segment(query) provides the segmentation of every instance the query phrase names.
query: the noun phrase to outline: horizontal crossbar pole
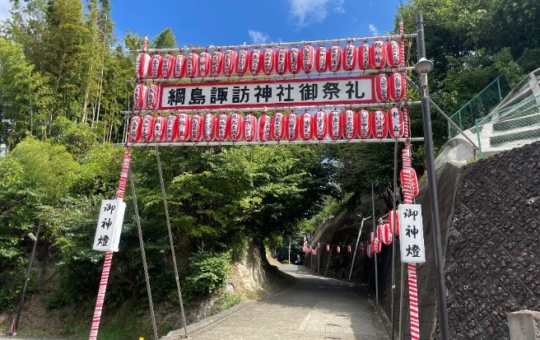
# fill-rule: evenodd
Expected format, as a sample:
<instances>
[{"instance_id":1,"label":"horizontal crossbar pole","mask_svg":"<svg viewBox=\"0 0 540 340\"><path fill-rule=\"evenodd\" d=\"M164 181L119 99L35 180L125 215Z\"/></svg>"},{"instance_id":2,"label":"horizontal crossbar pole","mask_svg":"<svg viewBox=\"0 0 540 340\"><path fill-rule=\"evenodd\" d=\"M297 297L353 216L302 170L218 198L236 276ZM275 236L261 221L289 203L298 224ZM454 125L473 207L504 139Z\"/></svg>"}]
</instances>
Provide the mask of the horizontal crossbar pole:
<instances>
[{"instance_id":1,"label":"horizontal crossbar pole","mask_svg":"<svg viewBox=\"0 0 540 340\"><path fill-rule=\"evenodd\" d=\"M394 73L414 70L414 67L404 67L390 68L386 67L386 68L362 70L329 72L306 74L286 74L280 75L276 74L270 75L263 75L253 76L249 75L226 77L205 77L160 79L145 78L141 79L129 79L125 81L128 83L138 83L142 82L146 83L185 84L221 81L228 82L255 80L263 82L268 79L284 80L285 79L302 79L311 80L319 78L326 78L335 75L360 76L384 73Z\"/></svg>"},{"instance_id":2,"label":"horizontal crossbar pole","mask_svg":"<svg viewBox=\"0 0 540 340\"><path fill-rule=\"evenodd\" d=\"M330 39L310 41L290 42L284 42L256 44L230 45L217 46L211 45L206 47L196 46L188 46L172 48L154 49L147 49L147 52L154 53L165 53L177 51L196 51L194 52L209 50L245 49L256 48L297 46L308 45L322 45L326 44L355 42L359 42L379 40L393 40L397 41L403 39L411 39L416 38L417 34L405 34L401 35L392 35L352 38ZM131 52L136 53L144 52L140 49L135 50L131 50Z\"/></svg>"},{"instance_id":3,"label":"horizontal crossbar pole","mask_svg":"<svg viewBox=\"0 0 540 340\"><path fill-rule=\"evenodd\" d=\"M425 139L422 137L417 137L408 139L404 138L390 139L391 138L382 139L363 139L341 140L310 140L306 141L302 140L294 141L271 141L265 142L255 141L251 142L243 141L233 142L229 141L223 142L219 142L215 141L211 142L200 142L196 143L192 142L175 142L171 143L165 142L158 143L154 142L148 143L130 143L129 147L151 147L160 146L164 147L171 146L233 146L260 145L289 145L296 144L294 145L315 144L339 144L362 143L395 143L396 141L401 142L421 142ZM114 146L124 146L126 144L118 143Z\"/></svg>"},{"instance_id":4,"label":"horizontal crossbar pole","mask_svg":"<svg viewBox=\"0 0 540 340\"><path fill-rule=\"evenodd\" d=\"M277 106L253 108L229 108L225 109L213 108L210 107L206 109L179 109L157 110L142 110L120 111L120 115L132 115L137 114L141 115L150 114L174 114L180 112L251 112L257 112L261 111L265 112L269 111L288 110L306 110L310 109L335 108L343 108L343 109L355 107L369 108L389 106L397 106L401 107L406 106L420 105L421 101L408 101L404 102L396 102L353 104L340 104L332 105L332 104L305 106Z\"/></svg>"}]
</instances>

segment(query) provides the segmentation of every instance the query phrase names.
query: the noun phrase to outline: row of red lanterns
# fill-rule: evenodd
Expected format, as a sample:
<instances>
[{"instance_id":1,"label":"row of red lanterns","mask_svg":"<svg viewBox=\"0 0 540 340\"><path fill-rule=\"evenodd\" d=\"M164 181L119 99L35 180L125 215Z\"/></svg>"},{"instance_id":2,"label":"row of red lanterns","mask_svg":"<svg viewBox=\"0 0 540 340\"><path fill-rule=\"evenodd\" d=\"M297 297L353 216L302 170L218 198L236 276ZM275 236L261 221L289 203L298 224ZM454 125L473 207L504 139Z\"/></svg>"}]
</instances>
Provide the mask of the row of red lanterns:
<instances>
[{"instance_id":1,"label":"row of red lanterns","mask_svg":"<svg viewBox=\"0 0 540 340\"><path fill-rule=\"evenodd\" d=\"M395 41L384 42L379 40L371 44L363 43L358 46L350 43L343 47L336 45L329 47L320 46L315 48L311 45L305 45L300 48L270 47L263 49L256 48L250 51L243 49L237 51L229 49L224 52L215 51L211 54L205 51L199 53L191 52L175 56L171 54L162 55L158 54L151 56L145 52L139 54L136 61L136 78L169 79L194 78L244 76L248 74L254 76L278 74L277 75L305 73L309 74L314 72L323 73L328 72L349 71L400 67L403 63L403 55L399 43Z\"/></svg>"},{"instance_id":2,"label":"row of red lanterns","mask_svg":"<svg viewBox=\"0 0 540 340\"><path fill-rule=\"evenodd\" d=\"M390 75L384 74L380 74L374 77L374 90L375 100L378 102L386 102L391 101L398 102L402 100L405 96L406 87L405 78L401 73L394 73ZM153 84L149 86L142 84L137 84L134 91L133 100L133 106L134 110L158 110L160 107L160 101L162 86L158 84Z\"/></svg>"},{"instance_id":3,"label":"row of red lanterns","mask_svg":"<svg viewBox=\"0 0 540 340\"><path fill-rule=\"evenodd\" d=\"M398 107L392 107L388 111L378 110L371 112L367 110L361 110L357 112L346 110L342 112L334 111L328 112L321 110L313 114L306 112L302 114L285 114L278 112L271 116L264 114L258 118L251 113L243 116L238 113L226 114L216 114L210 113L203 115L197 114L191 115L184 113L168 116L154 116L149 114L144 116L135 116L131 117L129 137L131 143L168 142L222 142L229 141L236 142L241 141L254 142L311 140L315 139L322 140L329 139L333 140L362 138L402 138L404 134L404 114Z\"/></svg>"}]
</instances>

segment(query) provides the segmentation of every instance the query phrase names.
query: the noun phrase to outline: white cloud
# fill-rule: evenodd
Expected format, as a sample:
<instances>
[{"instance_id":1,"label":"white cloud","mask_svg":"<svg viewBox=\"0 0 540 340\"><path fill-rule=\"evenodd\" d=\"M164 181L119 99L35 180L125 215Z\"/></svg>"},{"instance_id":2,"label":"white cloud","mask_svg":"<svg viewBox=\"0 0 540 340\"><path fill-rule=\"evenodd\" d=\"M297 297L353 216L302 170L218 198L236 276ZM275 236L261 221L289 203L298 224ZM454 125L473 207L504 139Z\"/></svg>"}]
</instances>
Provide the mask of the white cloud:
<instances>
[{"instance_id":1,"label":"white cloud","mask_svg":"<svg viewBox=\"0 0 540 340\"><path fill-rule=\"evenodd\" d=\"M379 34L377 27L373 24L370 23L368 27L369 27L369 30L372 35L376 36L380 35Z\"/></svg>"},{"instance_id":2,"label":"white cloud","mask_svg":"<svg viewBox=\"0 0 540 340\"><path fill-rule=\"evenodd\" d=\"M8 18L11 16L10 13L9 13L12 7L11 2L8 0L0 0L0 21Z\"/></svg>"},{"instance_id":3,"label":"white cloud","mask_svg":"<svg viewBox=\"0 0 540 340\"><path fill-rule=\"evenodd\" d=\"M263 44L268 42L269 38L270 37L266 34L262 32L253 30L248 30L248 34L253 44Z\"/></svg>"},{"instance_id":4,"label":"white cloud","mask_svg":"<svg viewBox=\"0 0 540 340\"><path fill-rule=\"evenodd\" d=\"M338 13L345 13L344 4L344 0L288 0L290 3L290 15L296 20L296 26L301 27L309 25L312 22L321 22L328 16L328 12L331 11Z\"/></svg>"}]
</instances>

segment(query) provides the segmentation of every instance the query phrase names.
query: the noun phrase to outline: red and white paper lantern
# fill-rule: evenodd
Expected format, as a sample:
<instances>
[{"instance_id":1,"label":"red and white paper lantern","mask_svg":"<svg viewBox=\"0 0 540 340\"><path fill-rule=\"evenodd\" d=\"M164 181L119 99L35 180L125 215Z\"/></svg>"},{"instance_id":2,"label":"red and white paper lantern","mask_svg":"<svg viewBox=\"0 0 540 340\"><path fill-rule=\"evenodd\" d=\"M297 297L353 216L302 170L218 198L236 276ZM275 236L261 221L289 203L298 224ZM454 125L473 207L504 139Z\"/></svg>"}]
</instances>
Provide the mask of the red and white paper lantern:
<instances>
[{"instance_id":1,"label":"red and white paper lantern","mask_svg":"<svg viewBox=\"0 0 540 340\"><path fill-rule=\"evenodd\" d=\"M149 70L149 74L150 78L155 79L161 78L162 76L163 57L158 54L156 54L152 56Z\"/></svg>"},{"instance_id":2,"label":"red and white paper lantern","mask_svg":"<svg viewBox=\"0 0 540 340\"><path fill-rule=\"evenodd\" d=\"M202 132L201 123L201 117L198 115L193 116L193 118L189 115L185 113L180 113L182 114L178 114L178 137L177 137L180 142L187 142L190 138L194 141L200 141L200 136ZM197 116L197 123L196 121L197 126L192 129L192 122ZM193 139L194 135L198 139Z\"/></svg>"},{"instance_id":3,"label":"red and white paper lantern","mask_svg":"<svg viewBox=\"0 0 540 340\"><path fill-rule=\"evenodd\" d=\"M395 235L399 237L400 231L399 218L399 214L398 210L393 210L388 213L388 223L391 229L394 228L395 228ZM395 226L393 226L394 220L395 222Z\"/></svg>"},{"instance_id":4,"label":"red and white paper lantern","mask_svg":"<svg viewBox=\"0 0 540 340\"><path fill-rule=\"evenodd\" d=\"M348 253L351 253L352 249L353 248L349 245L348 244L346 248Z\"/></svg>"},{"instance_id":5,"label":"red and white paper lantern","mask_svg":"<svg viewBox=\"0 0 540 340\"><path fill-rule=\"evenodd\" d=\"M215 140L216 136L216 127L215 127L217 120L215 115L211 113L207 113L204 117L203 130L203 140L207 142L211 142Z\"/></svg>"},{"instance_id":6,"label":"red and white paper lantern","mask_svg":"<svg viewBox=\"0 0 540 340\"><path fill-rule=\"evenodd\" d=\"M148 69L149 71L151 57L147 53L143 52L138 55L136 61L136 70L135 74L137 78L141 79L142 78L146 78L148 74Z\"/></svg>"},{"instance_id":7,"label":"red and white paper lantern","mask_svg":"<svg viewBox=\"0 0 540 340\"><path fill-rule=\"evenodd\" d=\"M389 83L388 76L385 74L378 74L375 78L375 99L379 102L384 102L388 101L389 97L389 86L388 81Z\"/></svg>"},{"instance_id":8,"label":"red and white paper lantern","mask_svg":"<svg viewBox=\"0 0 540 340\"><path fill-rule=\"evenodd\" d=\"M174 75L175 78L181 78L185 77L186 73L186 69L187 59L185 55L181 54L177 55L175 60Z\"/></svg>"},{"instance_id":9,"label":"red and white paper lantern","mask_svg":"<svg viewBox=\"0 0 540 340\"><path fill-rule=\"evenodd\" d=\"M271 138L276 141L280 141L286 139L287 116L286 116L281 112L277 112L272 116L271 121Z\"/></svg>"},{"instance_id":10,"label":"red and white paper lantern","mask_svg":"<svg viewBox=\"0 0 540 340\"><path fill-rule=\"evenodd\" d=\"M383 243L388 246L389 245L393 242L392 231L390 225L387 223L383 225L382 242Z\"/></svg>"},{"instance_id":11,"label":"red and white paper lantern","mask_svg":"<svg viewBox=\"0 0 540 340\"><path fill-rule=\"evenodd\" d=\"M336 252L339 253L340 253L341 249L340 246L336 246Z\"/></svg>"},{"instance_id":12,"label":"red and white paper lantern","mask_svg":"<svg viewBox=\"0 0 540 340\"><path fill-rule=\"evenodd\" d=\"M328 123L327 121L328 133L329 137L333 140L340 140L343 135L343 128L342 117L338 111L332 110L328 115Z\"/></svg>"},{"instance_id":13,"label":"red and white paper lantern","mask_svg":"<svg viewBox=\"0 0 540 340\"><path fill-rule=\"evenodd\" d=\"M198 54L194 52L190 52L187 56L186 65L186 76L191 78L196 77L197 77L198 73L199 65L199 56Z\"/></svg>"},{"instance_id":14,"label":"red and white paper lantern","mask_svg":"<svg viewBox=\"0 0 540 340\"><path fill-rule=\"evenodd\" d=\"M314 67L315 61L315 51L312 45L304 45L302 48L302 61L301 66L303 71L307 74L311 73Z\"/></svg>"},{"instance_id":15,"label":"red and white paper lantern","mask_svg":"<svg viewBox=\"0 0 540 340\"><path fill-rule=\"evenodd\" d=\"M372 68L378 68L376 69L384 68L386 65L386 46L384 42L379 40L374 42L373 43L370 48L370 64Z\"/></svg>"},{"instance_id":16,"label":"red and white paper lantern","mask_svg":"<svg viewBox=\"0 0 540 340\"><path fill-rule=\"evenodd\" d=\"M399 67L402 63L403 62L400 47L400 43L396 41L389 41L386 45L387 58L386 62L389 67Z\"/></svg>"},{"instance_id":17,"label":"red and white paper lantern","mask_svg":"<svg viewBox=\"0 0 540 340\"><path fill-rule=\"evenodd\" d=\"M203 138L204 123L204 119L201 115L197 114L196 114L191 117L190 133L190 137L191 141L196 142L200 142ZM181 115L180 118L180 128L181 126ZM181 129L179 129L179 134L180 136Z\"/></svg>"},{"instance_id":18,"label":"red and white paper lantern","mask_svg":"<svg viewBox=\"0 0 540 340\"><path fill-rule=\"evenodd\" d=\"M341 60L342 67L344 71L352 71L355 69L356 65L357 53L356 48L353 43L348 43L344 48L341 53L342 55L342 62Z\"/></svg>"},{"instance_id":19,"label":"red and white paper lantern","mask_svg":"<svg viewBox=\"0 0 540 340\"><path fill-rule=\"evenodd\" d=\"M322 46L318 46L316 50L315 55L315 68L317 72L321 73L326 72L328 68L327 51L326 47Z\"/></svg>"},{"instance_id":20,"label":"red and white paper lantern","mask_svg":"<svg viewBox=\"0 0 540 340\"><path fill-rule=\"evenodd\" d=\"M398 73L393 73L388 79L388 98L391 100L395 101L399 101L404 98L405 92L405 78L402 74Z\"/></svg>"},{"instance_id":21,"label":"red and white paper lantern","mask_svg":"<svg viewBox=\"0 0 540 340\"><path fill-rule=\"evenodd\" d=\"M223 71L223 53L219 51L214 51L213 55L212 56L211 66L210 75L213 77L218 77L222 75Z\"/></svg>"},{"instance_id":22,"label":"red and white paper lantern","mask_svg":"<svg viewBox=\"0 0 540 340\"><path fill-rule=\"evenodd\" d=\"M362 139L366 139L371 137L372 135L372 124L374 124L370 121L373 119L373 115L367 110L363 109L358 112L358 136Z\"/></svg>"},{"instance_id":23,"label":"red and white paper lantern","mask_svg":"<svg viewBox=\"0 0 540 340\"><path fill-rule=\"evenodd\" d=\"M212 56L208 52L204 51L206 52L201 52L199 55L199 76L204 78L210 75L211 71L212 60Z\"/></svg>"},{"instance_id":24,"label":"red and white paper lantern","mask_svg":"<svg viewBox=\"0 0 540 340\"><path fill-rule=\"evenodd\" d=\"M373 254L372 248L371 244L368 244L367 247L366 251L368 258L372 258Z\"/></svg>"},{"instance_id":25,"label":"red and white paper lantern","mask_svg":"<svg viewBox=\"0 0 540 340\"><path fill-rule=\"evenodd\" d=\"M331 72L335 72L339 71L341 67L342 57L342 51L340 46L338 45L333 45L328 51L327 60L328 64L328 68Z\"/></svg>"},{"instance_id":26,"label":"red and white paper lantern","mask_svg":"<svg viewBox=\"0 0 540 340\"><path fill-rule=\"evenodd\" d=\"M153 138L154 142L160 143L164 140L166 136L167 126L167 118L163 116L160 116L155 118L154 125L154 129Z\"/></svg>"},{"instance_id":27,"label":"red and white paper lantern","mask_svg":"<svg viewBox=\"0 0 540 340\"><path fill-rule=\"evenodd\" d=\"M156 84L152 84L148 89L147 108L150 110L156 110L160 107L159 106L160 86Z\"/></svg>"},{"instance_id":28,"label":"red and white paper lantern","mask_svg":"<svg viewBox=\"0 0 540 340\"><path fill-rule=\"evenodd\" d=\"M314 124L313 131L316 139L320 140L324 140L327 136L328 125L328 119L327 114L324 110L321 110L317 111L312 119L314 120Z\"/></svg>"},{"instance_id":29,"label":"red and white paper lantern","mask_svg":"<svg viewBox=\"0 0 540 340\"><path fill-rule=\"evenodd\" d=\"M357 115L354 111L350 110L345 110L342 114L343 134L344 138L348 140L353 139L356 137L357 124Z\"/></svg>"},{"instance_id":30,"label":"red and white paper lantern","mask_svg":"<svg viewBox=\"0 0 540 340\"><path fill-rule=\"evenodd\" d=\"M243 76L247 73L249 66L249 61L250 53L245 49L243 49L238 52L237 57L236 71L238 75L238 76Z\"/></svg>"},{"instance_id":31,"label":"red and white paper lantern","mask_svg":"<svg viewBox=\"0 0 540 340\"><path fill-rule=\"evenodd\" d=\"M244 124L244 117L237 113L234 113L229 116L230 137L231 141L236 142L241 140L242 139Z\"/></svg>"},{"instance_id":32,"label":"red and white paper lantern","mask_svg":"<svg viewBox=\"0 0 540 340\"><path fill-rule=\"evenodd\" d=\"M170 54L166 54L163 59L162 68L162 78L168 79L172 77L174 75L174 71L176 60L174 56Z\"/></svg>"},{"instance_id":33,"label":"red and white paper lantern","mask_svg":"<svg viewBox=\"0 0 540 340\"><path fill-rule=\"evenodd\" d=\"M229 116L223 113L218 115L216 125L215 124L216 128L215 134L217 141L222 142L229 138L230 130L230 125Z\"/></svg>"},{"instance_id":34,"label":"red and white paper lantern","mask_svg":"<svg viewBox=\"0 0 540 340\"><path fill-rule=\"evenodd\" d=\"M375 240L376 236L375 232L371 231L373 232L370 232L370 241L369 239L370 244L373 244L374 240Z\"/></svg>"},{"instance_id":35,"label":"red and white paper lantern","mask_svg":"<svg viewBox=\"0 0 540 340\"><path fill-rule=\"evenodd\" d=\"M263 55L263 65L262 69L263 71L266 75L270 75L273 73L274 69L274 49L270 47L269 47L264 50Z\"/></svg>"},{"instance_id":36,"label":"red and white paper lantern","mask_svg":"<svg viewBox=\"0 0 540 340\"><path fill-rule=\"evenodd\" d=\"M301 139L304 140L309 140L313 139L313 118L309 112L304 112L301 116L300 118L299 133Z\"/></svg>"},{"instance_id":37,"label":"red and white paper lantern","mask_svg":"<svg viewBox=\"0 0 540 340\"><path fill-rule=\"evenodd\" d=\"M257 48L258 49L255 49L250 52L249 65L250 71L253 76L257 75L261 72L263 63L263 54L261 50Z\"/></svg>"},{"instance_id":38,"label":"red and white paper lantern","mask_svg":"<svg viewBox=\"0 0 540 340\"><path fill-rule=\"evenodd\" d=\"M327 244L325 248L328 253L330 250L330 245Z\"/></svg>"},{"instance_id":39,"label":"red and white paper lantern","mask_svg":"<svg viewBox=\"0 0 540 340\"><path fill-rule=\"evenodd\" d=\"M387 116L389 126L388 127L389 133L392 138L402 138L404 135L404 123L403 112L397 107L392 107L388 112L388 118Z\"/></svg>"},{"instance_id":40,"label":"red and white paper lantern","mask_svg":"<svg viewBox=\"0 0 540 340\"><path fill-rule=\"evenodd\" d=\"M147 143L153 141L154 129L154 123L155 119L152 115L148 114L149 115L145 115L143 119L141 136L142 136L141 140Z\"/></svg>"},{"instance_id":41,"label":"red and white paper lantern","mask_svg":"<svg viewBox=\"0 0 540 340\"><path fill-rule=\"evenodd\" d=\"M147 107L148 88L146 85L142 84L137 84L134 91L133 102L133 109L136 110L145 110Z\"/></svg>"},{"instance_id":42,"label":"red and white paper lantern","mask_svg":"<svg viewBox=\"0 0 540 340\"><path fill-rule=\"evenodd\" d=\"M373 244L372 243L373 251L377 254L381 252L382 248L382 244L380 239L379 238L375 238Z\"/></svg>"},{"instance_id":43,"label":"red and white paper lantern","mask_svg":"<svg viewBox=\"0 0 540 340\"><path fill-rule=\"evenodd\" d=\"M136 116L131 117L129 135L129 142L132 143L137 143L141 140L142 124L142 117L138 115L134 115Z\"/></svg>"},{"instance_id":44,"label":"red and white paper lantern","mask_svg":"<svg viewBox=\"0 0 540 340\"><path fill-rule=\"evenodd\" d=\"M384 111L380 110L376 110L373 114L372 121L372 133L374 138L383 139L387 137L388 133L388 125L386 119L386 114Z\"/></svg>"},{"instance_id":45,"label":"red and white paper lantern","mask_svg":"<svg viewBox=\"0 0 540 340\"><path fill-rule=\"evenodd\" d=\"M265 114L264 114L259 117L258 122L258 140L261 142L267 142L271 140L271 117Z\"/></svg>"},{"instance_id":46,"label":"red and white paper lantern","mask_svg":"<svg viewBox=\"0 0 540 340\"><path fill-rule=\"evenodd\" d=\"M358 65L360 70L366 70L370 68L370 48L369 44L365 43L363 43L358 47L357 51L357 55Z\"/></svg>"},{"instance_id":47,"label":"red and white paper lantern","mask_svg":"<svg viewBox=\"0 0 540 340\"><path fill-rule=\"evenodd\" d=\"M416 197L418 195L419 191L418 181L416 172L413 168L410 168L406 169L402 169L400 173L400 177L405 195L410 194L412 195L411 199L412 198ZM410 179L410 187L408 187L406 179L405 180L406 175L408 175Z\"/></svg>"},{"instance_id":48,"label":"red and white paper lantern","mask_svg":"<svg viewBox=\"0 0 540 340\"><path fill-rule=\"evenodd\" d=\"M257 139L257 119L254 115L250 113L245 116L244 123L244 140L248 142L251 142Z\"/></svg>"},{"instance_id":49,"label":"red and white paper lantern","mask_svg":"<svg viewBox=\"0 0 540 340\"><path fill-rule=\"evenodd\" d=\"M225 52L224 56L223 67L223 75L228 77L233 76L235 71L237 58L237 55L235 51L230 49Z\"/></svg>"},{"instance_id":50,"label":"red and white paper lantern","mask_svg":"<svg viewBox=\"0 0 540 340\"><path fill-rule=\"evenodd\" d=\"M377 237L380 241L381 240L383 236L383 232L384 226L382 224L378 224L376 228L376 239Z\"/></svg>"},{"instance_id":51,"label":"red and white paper lantern","mask_svg":"<svg viewBox=\"0 0 540 340\"><path fill-rule=\"evenodd\" d=\"M301 53L299 49L295 47L292 47L287 54L287 61L289 68L290 73L293 74L297 74L302 68L302 58Z\"/></svg>"},{"instance_id":52,"label":"red and white paper lantern","mask_svg":"<svg viewBox=\"0 0 540 340\"><path fill-rule=\"evenodd\" d=\"M279 48L275 53L275 69L277 74L282 75L289 71L289 67L288 63L289 59L288 54L290 53L284 48Z\"/></svg>"},{"instance_id":53,"label":"red and white paper lantern","mask_svg":"<svg viewBox=\"0 0 540 340\"><path fill-rule=\"evenodd\" d=\"M166 133L165 140L168 142L175 142L178 138L178 116L174 115L170 115L167 119Z\"/></svg>"},{"instance_id":54,"label":"red and white paper lantern","mask_svg":"<svg viewBox=\"0 0 540 340\"><path fill-rule=\"evenodd\" d=\"M291 113L288 118L288 120L286 126L286 134L287 140L292 141L298 140L299 135L300 121L300 116L294 113Z\"/></svg>"}]
</instances>

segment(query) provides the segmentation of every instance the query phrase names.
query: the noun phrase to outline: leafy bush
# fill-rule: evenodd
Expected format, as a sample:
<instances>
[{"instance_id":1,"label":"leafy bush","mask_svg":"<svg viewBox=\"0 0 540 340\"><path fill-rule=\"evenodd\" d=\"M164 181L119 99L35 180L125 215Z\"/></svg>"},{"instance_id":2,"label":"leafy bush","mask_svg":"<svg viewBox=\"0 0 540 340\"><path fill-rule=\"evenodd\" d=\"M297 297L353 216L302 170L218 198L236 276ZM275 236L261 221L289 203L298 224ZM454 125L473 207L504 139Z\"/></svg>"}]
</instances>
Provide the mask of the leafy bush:
<instances>
[{"instance_id":1,"label":"leafy bush","mask_svg":"<svg viewBox=\"0 0 540 340\"><path fill-rule=\"evenodd\" d=\"M188 291L199 295L211 293L223 286L225 280L230 268L231 253L229 252L219 254L211 251L198 250L190 259L190 264L189 273L186 277L186 288Z\"/></svg>"}]
</instances>

